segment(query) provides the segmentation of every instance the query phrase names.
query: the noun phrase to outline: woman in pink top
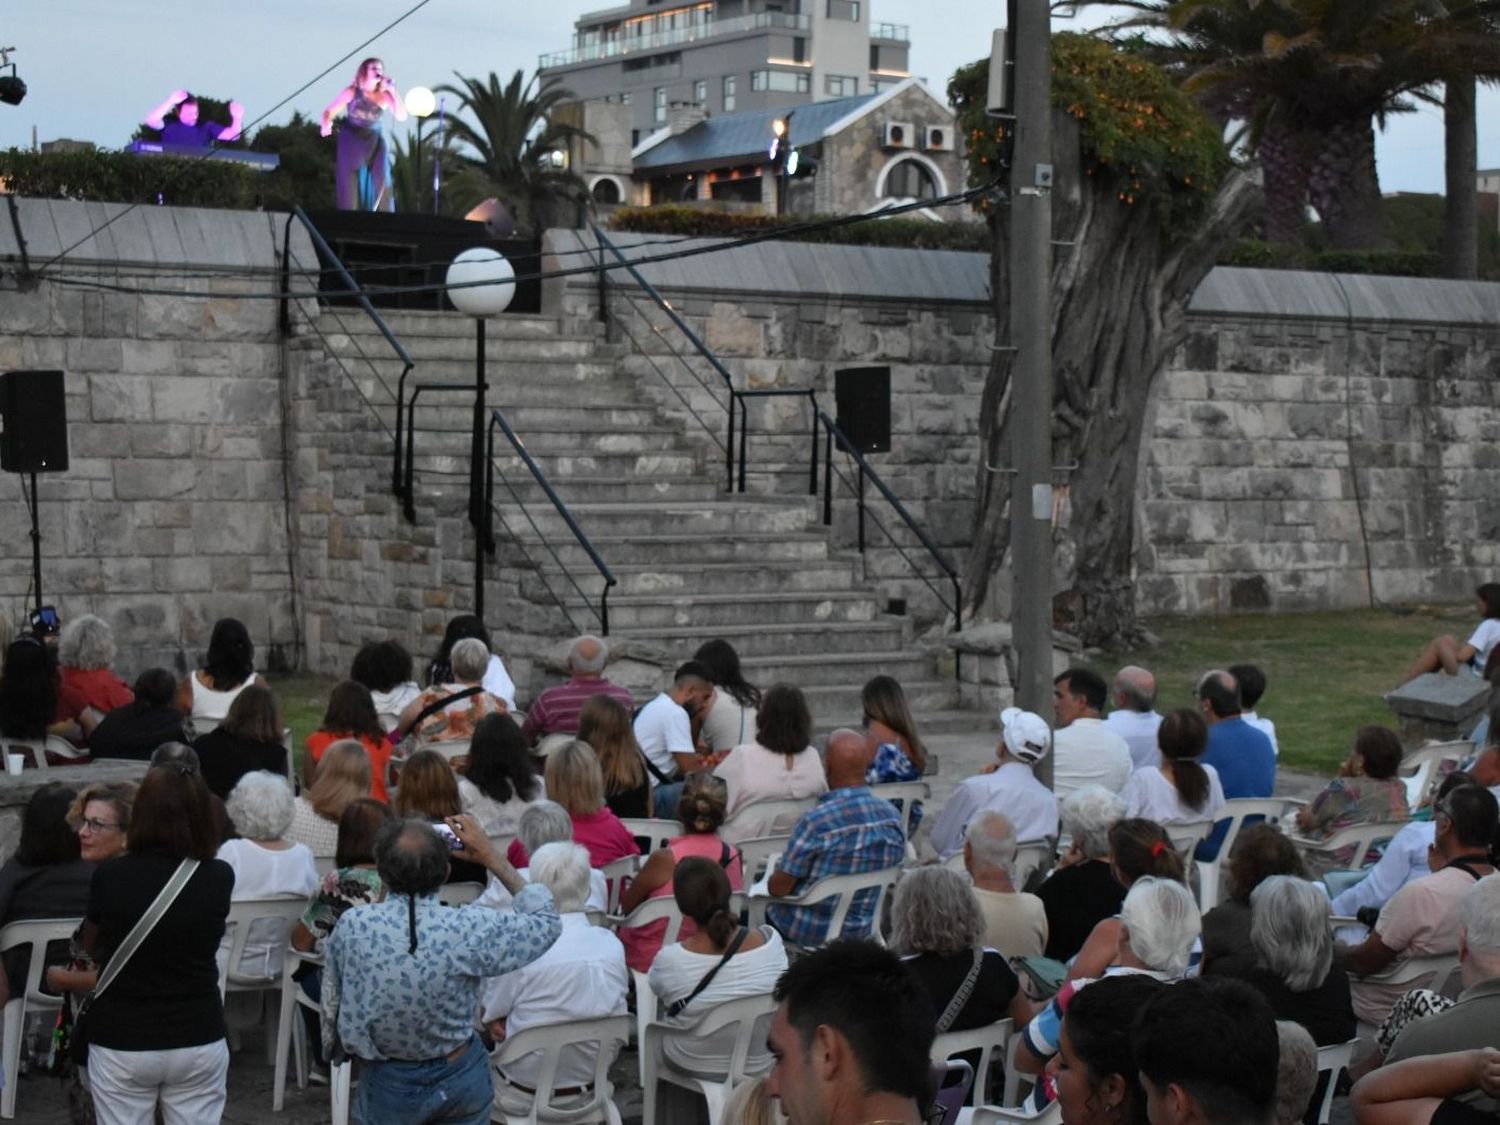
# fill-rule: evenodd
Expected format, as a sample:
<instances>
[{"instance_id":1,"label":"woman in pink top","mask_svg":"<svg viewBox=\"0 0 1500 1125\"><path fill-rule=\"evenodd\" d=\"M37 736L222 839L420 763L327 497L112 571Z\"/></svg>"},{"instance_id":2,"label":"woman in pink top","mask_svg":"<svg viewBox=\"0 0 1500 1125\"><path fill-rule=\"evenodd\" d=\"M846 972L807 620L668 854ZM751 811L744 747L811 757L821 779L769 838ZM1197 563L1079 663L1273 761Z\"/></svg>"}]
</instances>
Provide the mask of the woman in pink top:
<instances>
[{"instance_id":1,"label":"woman in pink top","mask_svg":"<svg viewBox=\"0 0 1500 1125\"><path fill-rule=\"evenodd\" d=\"M716 835L726 816L726 793L724 784L707 771L699 771L689 776L676 811L686 830L685 834L670 840L650 857L621 897L621 911L627 914L646 899L672 896L674 871L678 863L689 857L703 858L723 866L733 891L744 890L739 852ZM648 971L662 945L668 921L661 919L644 925L619 928L618 936L625 948L627 965L633 970ZM696 925L685 917L679 940L685 940L696 932Z\"/></svg>"},{"instance_id":2,"label":"woman in pink top","mask_svg":"<svg viewBox=\"0 0 1500 1125\"><path fill-rule=\"evenodd\" d=\"M804 695L798 688L779 683L766 692L756 717L756 742L736 747L713 771L727 786L727 814L733 830L723 833L730 842L789 830L790 825L765 824L744 816L745 808L758 802L815 798L828 790L820 756L811 748L812 720Z\"/></svg>"},{"instance_id":3,"label":"woman in pink top","mask_svg":"<svg viewBox=\"0 0 1500 1125\"><path fill-rule=\"evenodd\" d=\"M639 855L639 846L619 818L606 806L602 773L597 756L587 743L573 740L555 749L548 757L544 777L546 795L569 812L573 827L573 841L589 851L591 867L601 868L618 859ZM529 857L517 839L510 846L508 857L514 865L529 866Z\"/></svg>"}]
</instances>

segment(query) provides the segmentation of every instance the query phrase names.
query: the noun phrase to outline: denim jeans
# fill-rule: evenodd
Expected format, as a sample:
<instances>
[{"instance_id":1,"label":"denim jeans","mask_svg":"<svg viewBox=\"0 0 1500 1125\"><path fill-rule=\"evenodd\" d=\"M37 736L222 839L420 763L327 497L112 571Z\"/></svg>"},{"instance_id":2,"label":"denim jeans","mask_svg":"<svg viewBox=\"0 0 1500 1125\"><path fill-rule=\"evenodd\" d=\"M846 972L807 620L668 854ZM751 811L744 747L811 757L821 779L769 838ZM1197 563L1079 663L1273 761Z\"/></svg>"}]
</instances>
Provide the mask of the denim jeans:
<instances>
[{"instance_id":1,"label":"denim jeans","mask_svg":"<svg viewBox=\"0 0 1500 1125\"><path fill-rule=\"evenodd\" d=\"M685 786L685 780L657 784L653 792L654 817L662 819L675 819L677 815L677 808Z\"/></svg>"},{"instance_id":2,"label":"denim jeans","mask_svg":"<svg viewBox=\"0 0 1500 1125\"><path fill-rule=\"evenodd\" d=\"M442 1122L458 1125L488 1125L493 1101L493 1083L489 1058L476 1036L458 1058L451 1062L441 1059L417 1062L399 1061L365 1062L355 1097L355 1119L363 1125L383 1125L398 1122L408 1125Z\"/></svg>"}]
</instances>

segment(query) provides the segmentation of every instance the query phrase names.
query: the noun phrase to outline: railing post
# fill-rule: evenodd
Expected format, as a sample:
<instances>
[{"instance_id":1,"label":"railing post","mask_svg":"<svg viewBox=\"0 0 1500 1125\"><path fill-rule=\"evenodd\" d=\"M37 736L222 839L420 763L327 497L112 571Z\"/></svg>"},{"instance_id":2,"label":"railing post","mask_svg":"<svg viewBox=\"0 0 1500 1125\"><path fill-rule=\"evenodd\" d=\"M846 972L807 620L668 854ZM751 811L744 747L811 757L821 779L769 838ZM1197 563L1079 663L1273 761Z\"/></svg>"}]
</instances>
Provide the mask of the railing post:
<instances>
[{"instance_id":1,"label":"railing post","mask_svg":"<svg viewBox=\"0 0 1500 1125\"><path fill-rule=\"evenodd\" d=\"M738 397L738 393L731 387L728 415L728 425L726 449L726 492L733 493L734 489L734 467L735 409Z\"/></svg>"},{"instance_id":2,"label":"railing post","mask_svg":"<svg viewBox=\"0 0 1500 1125\"><path fill-rule=\"evenodd\" d=\"M414 454L415 414L416 401L422 387L415 387L408 408L408 421L406 431L406 446L404 494L404 513L408 522L414 522L416 517L414 499Z\"/></svg>"},{"instance_id":3,"label":"railing post","mask_svg":"<svg viewBox=\"0 0 1500 1125\"><path fill-rule=\"evenodd\" d=\"M858 549L862 555L865 551L866 544L865 533L865 473L862 461L858 467L857 508L858 514Z\"/></svg>"},{"instance_id":4,"label":"railing post","mask_svg":"<svg viewBox=\"0 0 1500 1125\"><path fill-rule=\"evenodd\" d=\"M832 461L833 439L832 427L825 425L826 440L825 445L823 522L824 526L830 526L832 521Z\"/></svg>"},{"instance_id":5,"label":"railing post","mask_svg":"<svg viewBox=\"0 0 1500 1125\"><path fill-rule=\"evenodd\" d=\"M740 410L739 480L738 490L742 495L746 490L746 471L748 435L748 410L744 397L736 395Z\"/></svg>"},{"instance_id":6,"label":"railing post","mask_svg":"<svg viewBox=\"0 0 1500 1125\"><path fill-rule=\"evenodd\" d=\"M817 473L818 433L819 425L818 410L814 393L810 391L808 393L811 410L811 448L809 486L809 496L817 496Z\"/></svg>"},{"instance_id":7,"label":"railing post","mask_svg":"<svg viewBox=\"0 0 1500 1125\"><path fill-rule=\"evenodd\" d=\"M494 512L494 439L495 423L492 416L488 429L485 464L485 488L484 493L483 534L484 548L493 558L496 552L496 543L493 530Z\"/></svg>"}]
</instances>

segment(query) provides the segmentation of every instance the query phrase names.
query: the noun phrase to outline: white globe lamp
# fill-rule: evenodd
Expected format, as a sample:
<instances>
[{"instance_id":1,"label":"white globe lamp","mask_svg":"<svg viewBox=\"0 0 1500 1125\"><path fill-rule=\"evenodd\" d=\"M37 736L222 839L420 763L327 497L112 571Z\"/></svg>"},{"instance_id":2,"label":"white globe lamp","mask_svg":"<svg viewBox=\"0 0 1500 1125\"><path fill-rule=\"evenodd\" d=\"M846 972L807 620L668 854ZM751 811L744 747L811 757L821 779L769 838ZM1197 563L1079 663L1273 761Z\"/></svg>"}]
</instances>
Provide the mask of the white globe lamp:
<instances>
[{"instance_id":1,"label":"white globe lamp","mask_svg":"<svg viewBox=\"0 0 1500 1125\"><path fill-rule=\"evenodd\" d=\"M475 247L461 252L448 267L445 280L450 300L458 310L471 316L482 317L498 315L507 309L515 294L514 269L506 258L496 250L486 247Z\"/></svg>"}]
</instances>

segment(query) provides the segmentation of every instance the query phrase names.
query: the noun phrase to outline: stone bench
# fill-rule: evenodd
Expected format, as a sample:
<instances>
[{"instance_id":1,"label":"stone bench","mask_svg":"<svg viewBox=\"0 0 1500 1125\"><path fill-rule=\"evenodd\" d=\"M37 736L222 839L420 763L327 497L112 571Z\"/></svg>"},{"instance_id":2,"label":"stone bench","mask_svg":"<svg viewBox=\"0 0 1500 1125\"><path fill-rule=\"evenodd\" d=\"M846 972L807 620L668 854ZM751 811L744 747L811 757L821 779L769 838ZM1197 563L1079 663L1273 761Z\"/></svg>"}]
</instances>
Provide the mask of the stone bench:
<instances>
[{"instance_id":1,"label":"stone bench","mask_svg":"<svg viewBox=\"0 0 1500 1125\"><path fill-rule=\"evenodd\" d=\"M148 762L131 760L102 760L97 762L44 769L26 769L19 777L0 772L0 863L9 858L18 848L25 807L35 792L46 784L59 782L79 791L91 784L123 781L140 782L148 766Z\"/></svg>"}]
</instances>

